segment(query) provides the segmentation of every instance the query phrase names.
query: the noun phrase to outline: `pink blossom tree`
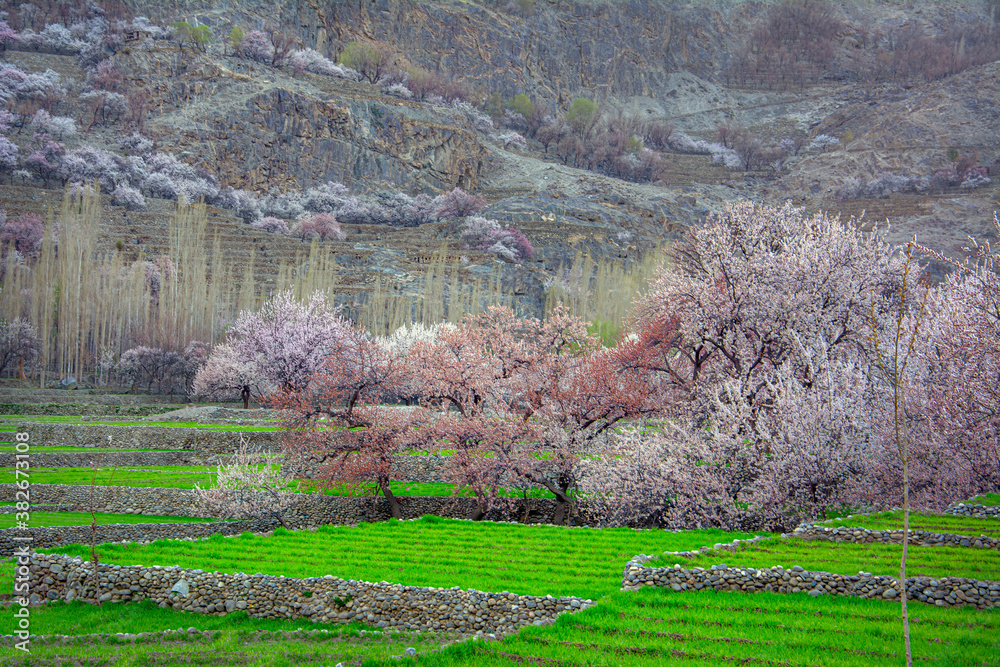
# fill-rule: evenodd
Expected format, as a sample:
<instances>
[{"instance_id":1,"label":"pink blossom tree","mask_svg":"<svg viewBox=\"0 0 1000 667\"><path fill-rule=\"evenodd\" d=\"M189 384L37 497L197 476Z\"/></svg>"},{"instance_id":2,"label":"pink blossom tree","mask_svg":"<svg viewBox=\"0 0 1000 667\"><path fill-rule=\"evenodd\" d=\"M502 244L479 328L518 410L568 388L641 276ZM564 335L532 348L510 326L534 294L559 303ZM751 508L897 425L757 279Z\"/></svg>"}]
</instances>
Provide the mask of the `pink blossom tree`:
<instances>
[{"instance_id":1,"label":"pink blossom tree","mask_svg":"<svg viewBox=\"0 0 1000 667\"><path fill-rule=\"evenodd\" d=\"M0 55L4 54L8 47L21 39L19 34L11 28L5 20L0 20Z\"/></svg>"},{"instance_id":2,"label":"pink blossom tree","mask_svg":"<svg viewBox=\"0 0 1000 667\"><path fill-rule=\"evenodd\" d=\"M391 488L392 482L402 479L394 455L422 441L418 427L424 422L422 411L403 410L380 405L381 401L397 392L406 375L403 362L360 328L347 329L331 349L303 392L276 392L271 399L272 406L290 411L289 437L286 441L286 458L311 466L312 478L324 485L346 484L355 488L366 483L374 483L387 501L392 517L402 518L401 507Z\"/></svg>"},{"instance_id":3,"label":"pink blossom tree","mask_svg":"<svg viewBox=\"0 0 1000 667\"><path fill-rule=\"evenodd\" d=\"M344 239L345 235L341 228L339 223L333 214L325 213L319 213L302 219L293 226L292 233L304 240L318 239L323 240L333 239L338 240Z\"/></svg>"},{"instance_id":4,"label":"pink blossom tree","mask_svg":"<svg viewBox=\"0 0 1000 667\"><path fill-rule=\"evenodd\" d=\"M32 213L23 213L16 218L7 219L5 214L0 210L0 252L5 254L12 243L15 250L23 256L32 257L36 255L41 248L44 232L44 226L40 215Z\"/></svg>"},{"instance_id":5,"label":"pink blossom tree","mask_svg":"<svg viewBox=\"0 0 1000 667\"><path fill-rule=\"evenodd\" d=\"M274 390L274 385L267 381L262 371L255 362L244 359L230 345L222 344L215 347L205 362L197 371L193 379L192 390L194 395L215 401L242 399L244 403L244 408L248 408L251 397L258 402Z\"/></svg>"},{"instance_id":6,"label":"pink blossom tree","mask_svg":"<svg viewBox=\"0 0 1000 667\"><path fill-rule=\"evenodd\" d=\"M465 217L478 214L486 205L486 201L477 195L467 193L457 186L449 192L437 198L437 216L441 218L458 217Z\"/></svg>"},{"instance_id":7,"label":"pink blossom tree","mask_svg":"<svg viewBox=\"0 0 1000 667\"><path fill-rule=\"evenodd\" d=\"M289 291L277 293L257 312L242 312L229 331L228 343L240 359L256 365L264 381L273 385L281 392L300 391L305 388L330 354L336 349L349 330L348 324L320 293L315 293L304 303L297 302Z\"/></svg>"}]
</instances>

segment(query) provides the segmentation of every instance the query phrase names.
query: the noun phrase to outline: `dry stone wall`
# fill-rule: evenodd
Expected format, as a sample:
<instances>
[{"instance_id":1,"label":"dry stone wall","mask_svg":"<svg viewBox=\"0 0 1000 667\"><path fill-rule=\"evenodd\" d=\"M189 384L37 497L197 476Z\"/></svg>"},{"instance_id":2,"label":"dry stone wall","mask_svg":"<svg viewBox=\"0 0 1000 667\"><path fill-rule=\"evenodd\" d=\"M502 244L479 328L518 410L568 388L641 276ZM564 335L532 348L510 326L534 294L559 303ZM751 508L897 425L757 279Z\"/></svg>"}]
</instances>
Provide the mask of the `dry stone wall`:
<instances>
[{"instance_id":1,"label":"dry stone wall","mask_svg":"<svg viewBox=\"0 0 1000 667\"><path fill-rule=\"evenodd\" d=\"M980 518L996 518L1000 517L1000 506L996 506L976 504L970 504L958 503L950 506L945 510L945 514L960 516L966 516Z\"/></svg>"},{"instance_id":2,"label":"dry stone wall","mask_svg":"<svg viewBox=\"0 0 1000 667\"><path fill-rule=\"evenodd\" d=\"M29 584L33 601L82 599L87 601L126 602L148 599L166 608L218 615L240 610L255 618L308 618L324 622L344 622L357 621L382 628L452 631L467 634L485 633L510 634L527 625L540 625L553 621L558 615L590 606L592 601L578 598L543 596L521 596L509 593L489 593L472 590L429 588L339 579L331 575L301 579L242 573L224 574L172 567L102 565L97 573L96 584L91 563L67 556L32 553L28 558Z\"/></svg>"},{"instance_id":3,"label":"dry stone wall","mask_svg":"<svg viewBox=\"0 0 1000 667\"><path fill-rule=\"evenodd\" d=\"M97 526L96 543L133 542L148 542L160 539L183 539L209 536L214 534L239 535L245 532L265 532L278 527L277 521L261 520L252 521L180 523L114 524ZM32 537L30 544L32 548L53 548L73 544L90 544L92 537L91 526L71 526L67 527L39 527L24 529L10 529L0 530L0 558L14 555L17 549L25 545L25 541L16 538ZM42 511L33 507L32 511Z\"/></svg>"},{"instance_id":4,"label":"dry stone wall","mask_svg":"<svg viewBox=\"0 0 1000 667\"><path fill-rule=\"evenodd\" d=\"M32 442L53 445L88 447L111 447L119 449L149 449L190 450L202 455L219 454L230 454L239 447L241 433L249 439L252 445L266 451L277 452L281 450L282 433L278 431L238 431L181 427L145 426L120 426L104 424L52 424L27 422L18 424L18 430L30 432Z\"/></svg>"},{"instance_id":5,"label":"dry stone wall","mask_svg":"<svg viewBox=\"0 0 1000 667\"><path fill-rule=\"evenodd\" d=\"M872 599L897 599L900 591L895 577L866 574L850 575L807 571L797 565L790 570L777 567L766 569L728 567L724 564L714 565L711 569L671 567L655 568L644 565L652 556L639 555L627 563L623 575L622 590L636 591L645 586L666 587L678 592L688 590L738 591L747 592L771 591L781 593L805 592L812 596L827 594L851 596ZM908 599L940 606L972 605L982 609L1000 605L1000 582L952 577L934 579L922 576L907 578L906 588Z\"/></svg>"},{"instance_id":6,"label":"dry stone wall","mask_svg":"<svg viewBox=\"0 0 1000 667\"><path fill-rule=\"evenodd\" d=\"M96 463L103 467L148 466L167 466L210 465L219 461L219 455L202 455L191 451L123 452L45 452L36 447L30 451L30 462L33 468L65 468L88 467ZM1 453L0 458L0 466L13 467L17 459L15 453Z\"/></svg>"},{"instance_id":7,"label":"dry stone wall","mask_svg":"<svg viewBox=\"0 0 1000 667\"><path fill-rule=\"evenodd\" d=\"M868 543L901 544L903 539L903 530L888 531L884 530L875 530L859 527L828 527L803 524L794 531L793 535L802 539L854 543ZM909 544L926 546L945 545L981 548L1000 550L1000 539L981 536L976 537L964 535L941 533L910 529Z\"/></svg>"}]
</instances>

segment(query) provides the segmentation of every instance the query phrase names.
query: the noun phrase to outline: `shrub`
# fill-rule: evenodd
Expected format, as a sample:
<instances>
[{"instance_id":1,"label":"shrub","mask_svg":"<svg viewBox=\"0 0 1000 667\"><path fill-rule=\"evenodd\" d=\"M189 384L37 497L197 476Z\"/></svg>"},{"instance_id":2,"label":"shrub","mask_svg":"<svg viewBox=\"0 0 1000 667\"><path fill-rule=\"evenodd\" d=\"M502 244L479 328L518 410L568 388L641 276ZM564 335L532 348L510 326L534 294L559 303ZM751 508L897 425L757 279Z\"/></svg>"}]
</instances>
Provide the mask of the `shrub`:
<instances>
[{"instance_id":1,"label":"shrub","mask_svg":"<svg viewBox=\"0 0 1000 667\"><path fill-rule=\"evenodd\" d=\"M140 210L145 209L146 205L145 199L139 190L125 184L119 184L114 190L112 196L112 203L124 207L128 210Z\"/></svg>"},{"instance_id":2,"label":"shrub","mask_svg":"<svg viewBox=\"0 0 1000 667\"><path fill-rule=\"evenodd\" d=\"M282 219L268 216L251 223L255 227L271 233L279 233L283 234L288 233L289 229L286 221Z\"/></svg>"},{"instance_id":3,"label":"shrub","mask_svg":"<svg viewBox=\"0 0 1000 667\"><path fill-rule=\"evenodd\" d=\"M260 62L267 62L271 60L273 56L273 47L268 37L264 32L257 30L252 30L244 36L239 46L237 53L243 57Z\"/></svg>"},{"instance_id":4,"label":"shrub","mask_svg":"<svg viewBox=\"0 0 1000 667\"><path fill-rule=\"evenodd\" d=\"M26 257L32 257L38 253L41 248L44 232L44 226L40 215L32 213L22 213L19 217L7 219L5 212L0 211L0 251L5 255L12 243L15 251Z\"/></svg>"},{"instance_id":5,"label":"shrub","mask_svg":"<svg viewBox=\"0 0 1000 667\"><path fill-rule=\"evenodd\" d=\"M343 65L356 71L364 78L373 84L377 83L389 66L392 59L392 53L387 47L353 41L346 45L339 55L338 62Z\"/></svg>"},{"instance_id":6,"label":"shrub","mask_svg":"<svg viewBox=\"0 0 1000 667\"><path fill-rule=\"evenodd\" d=\"M318 239L323 240L333 239L340 240L344 239L345 235L334 215L327 213L318 213L299 221L292 229L292 233L304 240Z\"/></svg>"},{"instance_id":7,"label":"shrub","mask_svg":"<svg viewBox=\"0 0 1000 667\"><path fill-rule=\"evenodd\" d=\"M351 68L336 64L332 61L313 49L306 49L293 51L289 58L290 63L294 68L322 75L357 81L361 78L359 73Z\"/></svg>"},{"instance_id":8,"label":"shrub","mask_svg":"<svg viewBox=\"0 0 1000 667\"><path fill-rule=\"evenodd\" d=\"M436 216L440 218L465 217L478 214L486 205L485 200L477 195L467 193L458 186L449 192L441 196L437 200Z\"/></svg>"}]
</instances>

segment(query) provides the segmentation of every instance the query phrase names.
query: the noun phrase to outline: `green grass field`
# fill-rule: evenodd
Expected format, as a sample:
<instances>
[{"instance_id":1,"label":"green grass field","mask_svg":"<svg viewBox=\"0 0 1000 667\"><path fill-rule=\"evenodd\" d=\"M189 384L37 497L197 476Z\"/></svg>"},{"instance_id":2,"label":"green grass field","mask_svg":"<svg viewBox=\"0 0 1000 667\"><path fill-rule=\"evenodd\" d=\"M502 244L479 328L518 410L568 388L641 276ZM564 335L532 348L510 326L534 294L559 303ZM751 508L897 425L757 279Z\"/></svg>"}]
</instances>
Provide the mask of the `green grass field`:
<instances>
[{"instance_id":1,"label":"green grass field","mask_svg":"<svg viewBox=\"0 0 1000 667\"><path fill-rule=\"evenodd\" d=\"M99 468L95 475L91 468L33 468L28 476L32 484L90 485L92 481L99 486L152 487L191 489L198 485L204 488L214 484L218 466L131 466L111 468ZM453 495L472 496L472 491L462 488L454 495L454 485L439 483L392 482L393 493L402 497L424 496L445 497ZM373 496L381 494L375 484L364 484L354 487L341 485L320 489L308 480L304 480L299 490L303 493L322 493L326 495L351 496ZM529 489L528 498L554 498L552 493L541 488ZM1 468L0 481L13 482L15 477L13 468ZM518 498L522 497L521 491L511 491L509 495Z\"/></svg>"},{"instance_id":2,"label":"green grass field","mask_svg":"<svg viewBox=\"0 0 1000 667\"><path fill-rule=\"evenodd\" d=\"M102 607L76 602L67 604L58 602L31 611L31 631L37 635L64 635L130 633L195 628L203 633L212 632L212 638L184 633L170 638L134 643L119 641L101 642L88 638L69 645L32 643L30 657L7 647L0 648L0 663L7 665L152 665L229 665L303 667L323 665L356 664L369 659L390 659L410 646L423 653L440 649L442 642L449 640L431 633L409 632L375 632L358 624L338 625L289 620L251 619L240 611L223 617L183 614L159 608L147 601L133 604L107 604Z\"/></svg>"},{"instance_id":3,"label":"green grass field","mask_svg":"<svg viewBox=\"0 0 1000 667\"><path fill-rule=\"evenodd\" d=\"M910 515L910 528L934 532L976 536L984 535L989 537L1000 538L1000 519L980 519L969 517L915 513ZM871 515L831 520L817 524L830 527L848 526L882 530L901 530L903 526L902 512L884 512Z\"/></svg>"},{"instance_id":4,"label":"green grass field","mask_svg":"<svg viewBox=\"0 0 1000 667\"><path fill-rule=\"evenodd\" d=\"M1000 493L990 493L984 495L978 496L967 501L967 504L998 505L1000 505Z\"/></svg>"},{"instance_id":5,"label":"green grass field","mask_svg":"<svg viewBox=\"0 0 1000 667\"><path fill-rule=\"evenodd\" d=\"M500 642L463 644L412 660L374 661L367 665L420 665L424 667L468 667L613 665L617 667L652 667L662 665L804 665L862 667L904 664L904 651L898 604L853 598L809 598L806 594L788 595L761 593L752 596L731 592L674 592L661 589L646 589L636 593L614 593L594 607L573 615L562 615L554 625L528 628ZM924 665L994 665L1000 644L1000 612L965 609L940 609L925 605L910 606L913 663Z\"/></svg>"},{"instance_id":6,"label":"green grass field","mask_svg":"<svg viewBox=\"0 0 1000 667\"><path fill-rule=\"evenodd\" d=\"M99 525L154 523L174 523L211 522L215 519L192 517L163 516L96 513L94 517ZM91 514L86 512L41 512L31 511L28 523L28 527L45 527L90 525L92 520ZM0 530L14 527L16 522L14 513L0 514Z\"/></svg>"},{"instance_id":7,"label":"green grass field","mask_svg":"<svg viewBox=\"0 0 1000 667\"><path fill-rule=\"evenodd\" d=\"M735 552L709 553L686 559L675 556L663 556L649 565L655 567L671 566L676 562L685 567L709 567L713 564L724 563L732 567L768 568L779 565L787 569L797 565L807 570L822 571L851 575L863 571L878 575L898 575L901 556L901 545L833 543L828 541L775 538L744 546ZM934 577L955 576L994 581L1000 579L1000 551L947 546L910 546L908 551L907 576L925 576Z\"/></svg>"},{"instance_id":8,"label":"green grass field","mask_svg":"<svg viewBox=\"0 0 1000 667\"><path fill-rule=\"evenodd\" d=\"M480 590L556 596L571 595L595 599L619 589L623 564L636 554L689 549L745 536L710 529L678 533L622 529L594 530L590 529L473 522L426 517L417 521L393 521L356 527L322 526L314 532L277 530L272 537L245 535L234 538L215 537L195 543L160 540L149 545L109 544L101 548L101 561L128 565L136 562L230 572L263 573L293 577L322 576L328 574L345 578L423 586L476 588ZM46 550L88 557L89 547L73 546Z\"/></svg>"}]
</instances>

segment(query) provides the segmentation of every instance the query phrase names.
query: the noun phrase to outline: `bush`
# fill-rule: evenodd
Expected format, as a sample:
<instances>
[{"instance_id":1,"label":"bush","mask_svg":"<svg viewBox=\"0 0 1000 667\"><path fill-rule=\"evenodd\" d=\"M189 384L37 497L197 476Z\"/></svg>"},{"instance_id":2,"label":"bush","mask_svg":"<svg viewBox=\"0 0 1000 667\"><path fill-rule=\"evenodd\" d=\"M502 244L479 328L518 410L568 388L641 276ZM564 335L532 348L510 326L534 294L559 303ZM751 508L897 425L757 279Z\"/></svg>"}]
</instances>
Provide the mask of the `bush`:
<instances>
[{"instance_id":1,"label":"bush","mask_svg":"<svg viewBox=\"0 0 1000 667\"><path fill-rule=\"evenodd\" d=\"M373 84L377 83L388 68L392 59L391 51L387 47L353 41L347 44L341 52L337 62L358 72L364 78Z\"/></svg>"},{"instance_id":2,"label":"bush","mask_svg":"<svg viewBox=\"0 0 1000 667\"><path fill-rule=\"evenodd\" d=\"M327 213L318 213L299 221L292 229L292 233L304 240L318 239L323 240L333 239L340 240L344 239L345 235L334 215Z\"/></svg>"},{"instance_id":3,"label":"bush","mask_svg":"<svg viewBox=\"0 0 1000 667\"><path fill-rule=\"evenodd\" d=\"M439 218L464 217L478 214L486 205L485 200L477 195L466 193L462 188L457 187L438 198L436 214Z\"/></svg>"},{"instance_id":4,"label":"bush","mask_svg":"<svg viewBox=\"0 0 1000 667\"><path fill-rule=\"evenodd\" d=\"M124 207L128 210L142 210L146 208L146 201L140 191L126 184L120 184L115 189L112 195L112 203Z\"/></svg>"},{"instance_id":5,"label":"bush","mask_svg":"<svg viewBox=\"0 0 1000 667\"><path fill-rule=\"evenodd\" d=\"M256 221L252 223L252 226L270 233L279 233L283 234L288 233L289 229L286 221L278 218L268 216Z\"/></svg>"},{"instance_id":6,"label":"bush","mask_svg":"<svg viewBox=\"0 0 1000 667\"><path fill-rule=\"evenodd\" d=\"M7 219L5 213L0 209L0 251L5 255L12 243L15 251L26 257L33 257L40 251L44 233L44 226L40 215L32 213L23 213L17 218Z\"/></svg>"}]
</instances>

